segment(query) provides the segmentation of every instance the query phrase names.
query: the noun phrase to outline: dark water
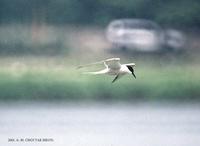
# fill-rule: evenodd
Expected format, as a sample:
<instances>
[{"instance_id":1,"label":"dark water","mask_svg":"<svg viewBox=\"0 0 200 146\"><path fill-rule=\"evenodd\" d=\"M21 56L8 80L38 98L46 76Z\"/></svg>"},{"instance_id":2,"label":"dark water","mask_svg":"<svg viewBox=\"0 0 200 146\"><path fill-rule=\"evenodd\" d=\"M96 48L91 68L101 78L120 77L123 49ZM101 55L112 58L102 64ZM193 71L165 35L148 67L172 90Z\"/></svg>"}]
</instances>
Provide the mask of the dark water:
<instances>
[{"instance_id":1,"label":"dark water","mask_svg":"<svg viewBox=\"0 0 200 146\"><path fill-rule=\"evenodd\" d=\"M25 104L1 104L0 109L0 145L5 146L9 145L22 146L44 145L53 146L165 146L200 146L200 106L196 104L173 105L145 104L114 104L110 105L98 104L34 104L23 103Z\"/></svg>"}]
</instances>

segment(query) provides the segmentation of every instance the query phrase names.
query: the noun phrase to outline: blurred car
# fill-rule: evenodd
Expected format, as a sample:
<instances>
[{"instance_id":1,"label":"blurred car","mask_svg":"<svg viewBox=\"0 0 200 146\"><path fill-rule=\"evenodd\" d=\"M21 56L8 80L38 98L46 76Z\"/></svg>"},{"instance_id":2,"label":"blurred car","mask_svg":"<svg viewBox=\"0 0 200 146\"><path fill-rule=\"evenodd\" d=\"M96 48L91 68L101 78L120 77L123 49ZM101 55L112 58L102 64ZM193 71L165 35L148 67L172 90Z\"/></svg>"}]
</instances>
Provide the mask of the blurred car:
<instances>
[{"instance_id":1,"label":"blurred car","mask_svg":"<svg viewBox=\"0 0 200 146\"><path fill-rule=\"evenodd\" d=\"M160 26L152 21L141 19L119 19L111 22L108 26L106 31L106 35L109 42L111 42L113 46L119 48L145 52L161 51L165 49L166 47L169 51L169 47L172 50L176 50L181 48L184 44L184 38L182 34L176 30L176 31L171 29L167 31L163 30Z\"/></svg>"},{"instance_id":2,"label":"blurred car","mask_svg":"<svg viewBox=\"0 0 200 146\"><path fill-rule=\"evenodd\" d=\"M181 32L177 30L173 29L169 29L165 30L165 47L169 49L169 50L173 50L178 51L183 50L186 44L184 43L186 43L186 39L185 35Z\"/></svg>"}]
</instances>

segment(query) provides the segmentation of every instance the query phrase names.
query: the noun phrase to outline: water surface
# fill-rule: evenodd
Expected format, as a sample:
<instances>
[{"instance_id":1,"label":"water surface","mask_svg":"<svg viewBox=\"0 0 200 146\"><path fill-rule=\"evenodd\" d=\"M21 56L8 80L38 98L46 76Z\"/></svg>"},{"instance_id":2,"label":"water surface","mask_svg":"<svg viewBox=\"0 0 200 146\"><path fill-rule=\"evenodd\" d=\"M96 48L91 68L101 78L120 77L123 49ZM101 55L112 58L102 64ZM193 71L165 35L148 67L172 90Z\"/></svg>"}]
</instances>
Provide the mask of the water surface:
<instances>
[{"instance_id":1,"label":"water surface","mask_svg":"<svg viewBox=\"0 0 200 146\"><path fill-rule=\"evenodd\" d=\"M165 145L170 146L196 146L200 145L200 106L196 104L168 105L170 104L92 104L94 103L86 104L75 104L77 103L69 104L43 104L33 103L12 104L1 104L0 109L0 137L1 145L30 146L37 145L42 146L46 145L51 146L161 146Z\"/></svg>"}]
</instances>

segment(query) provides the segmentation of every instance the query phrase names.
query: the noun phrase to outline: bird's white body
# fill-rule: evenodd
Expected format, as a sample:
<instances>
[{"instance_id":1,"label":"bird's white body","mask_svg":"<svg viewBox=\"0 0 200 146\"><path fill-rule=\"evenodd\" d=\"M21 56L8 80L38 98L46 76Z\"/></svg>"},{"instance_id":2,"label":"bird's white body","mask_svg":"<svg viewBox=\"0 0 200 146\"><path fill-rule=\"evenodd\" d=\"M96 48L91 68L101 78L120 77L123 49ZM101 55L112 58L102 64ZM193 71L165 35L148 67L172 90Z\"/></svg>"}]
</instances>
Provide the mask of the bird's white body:
<instances>
[{"instance_id":1,"label":"bird's white body","mask_svg":"<svg viewBox=\"0 0 200 146\"><path fill-rule=\"evenodd\" d=\"M114 80L113 81L113 82L120 77L126 74L133 74L134 77L136 78L136 77L134 73L133 67L135 66L135 63L124 64L120 64L120 58L112 58L110 59L109 59L98 62L86 65L84 66L88 66L101 63L105 63L104 64L106 68L102 70L95 72L88 72L85 74L92 74L96 75L103 74L114 75L116 76ZM85 67L83 66L79 66L79 68Z\"/></svg>"},{"instance_id":2,"label":"bird's white body","mask_svg":"<svg viewBox=\"0 0 200 146\"><path fill-rule=\"evenodd\" d=\"M125 65L121 65L119 69L115 69L109 68L108 67L105 69L100 71L94 72L89 72L87 73L96 74L102 74L115 75L122 74L120 75L131 74L131 70L130 72L129 70Z\"/></svg>"}]
</instances>

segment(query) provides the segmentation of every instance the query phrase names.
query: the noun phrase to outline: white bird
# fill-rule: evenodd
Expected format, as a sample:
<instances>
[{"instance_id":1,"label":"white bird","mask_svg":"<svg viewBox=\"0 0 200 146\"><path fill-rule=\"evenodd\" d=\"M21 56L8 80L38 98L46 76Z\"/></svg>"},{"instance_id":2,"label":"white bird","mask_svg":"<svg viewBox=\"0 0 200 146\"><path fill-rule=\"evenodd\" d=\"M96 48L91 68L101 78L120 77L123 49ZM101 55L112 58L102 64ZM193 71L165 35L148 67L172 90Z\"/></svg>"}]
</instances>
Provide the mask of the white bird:
<instances>
[{"instance_id":1,"label":"white bird","mask_svg":"<svg viewBox=\"0 0 200 146\"><path fill-rule=\"evenodd\" d=\"M111 82L113 83L118 79L124 75L127 74L132 74L136 79L136 75L135 75L133 67L137 66L134 64L136 63L120 64L120 58L111 58L109 59L104 60L97 62L93 63L80 66L77 68L81 68L89 66L103 63L104 64L106 68L102 70L94 72L86 72L86 74L91 74L96 75L103 74L114 75L115 77L113 81Z\"/></svg>"}]
</instances>

